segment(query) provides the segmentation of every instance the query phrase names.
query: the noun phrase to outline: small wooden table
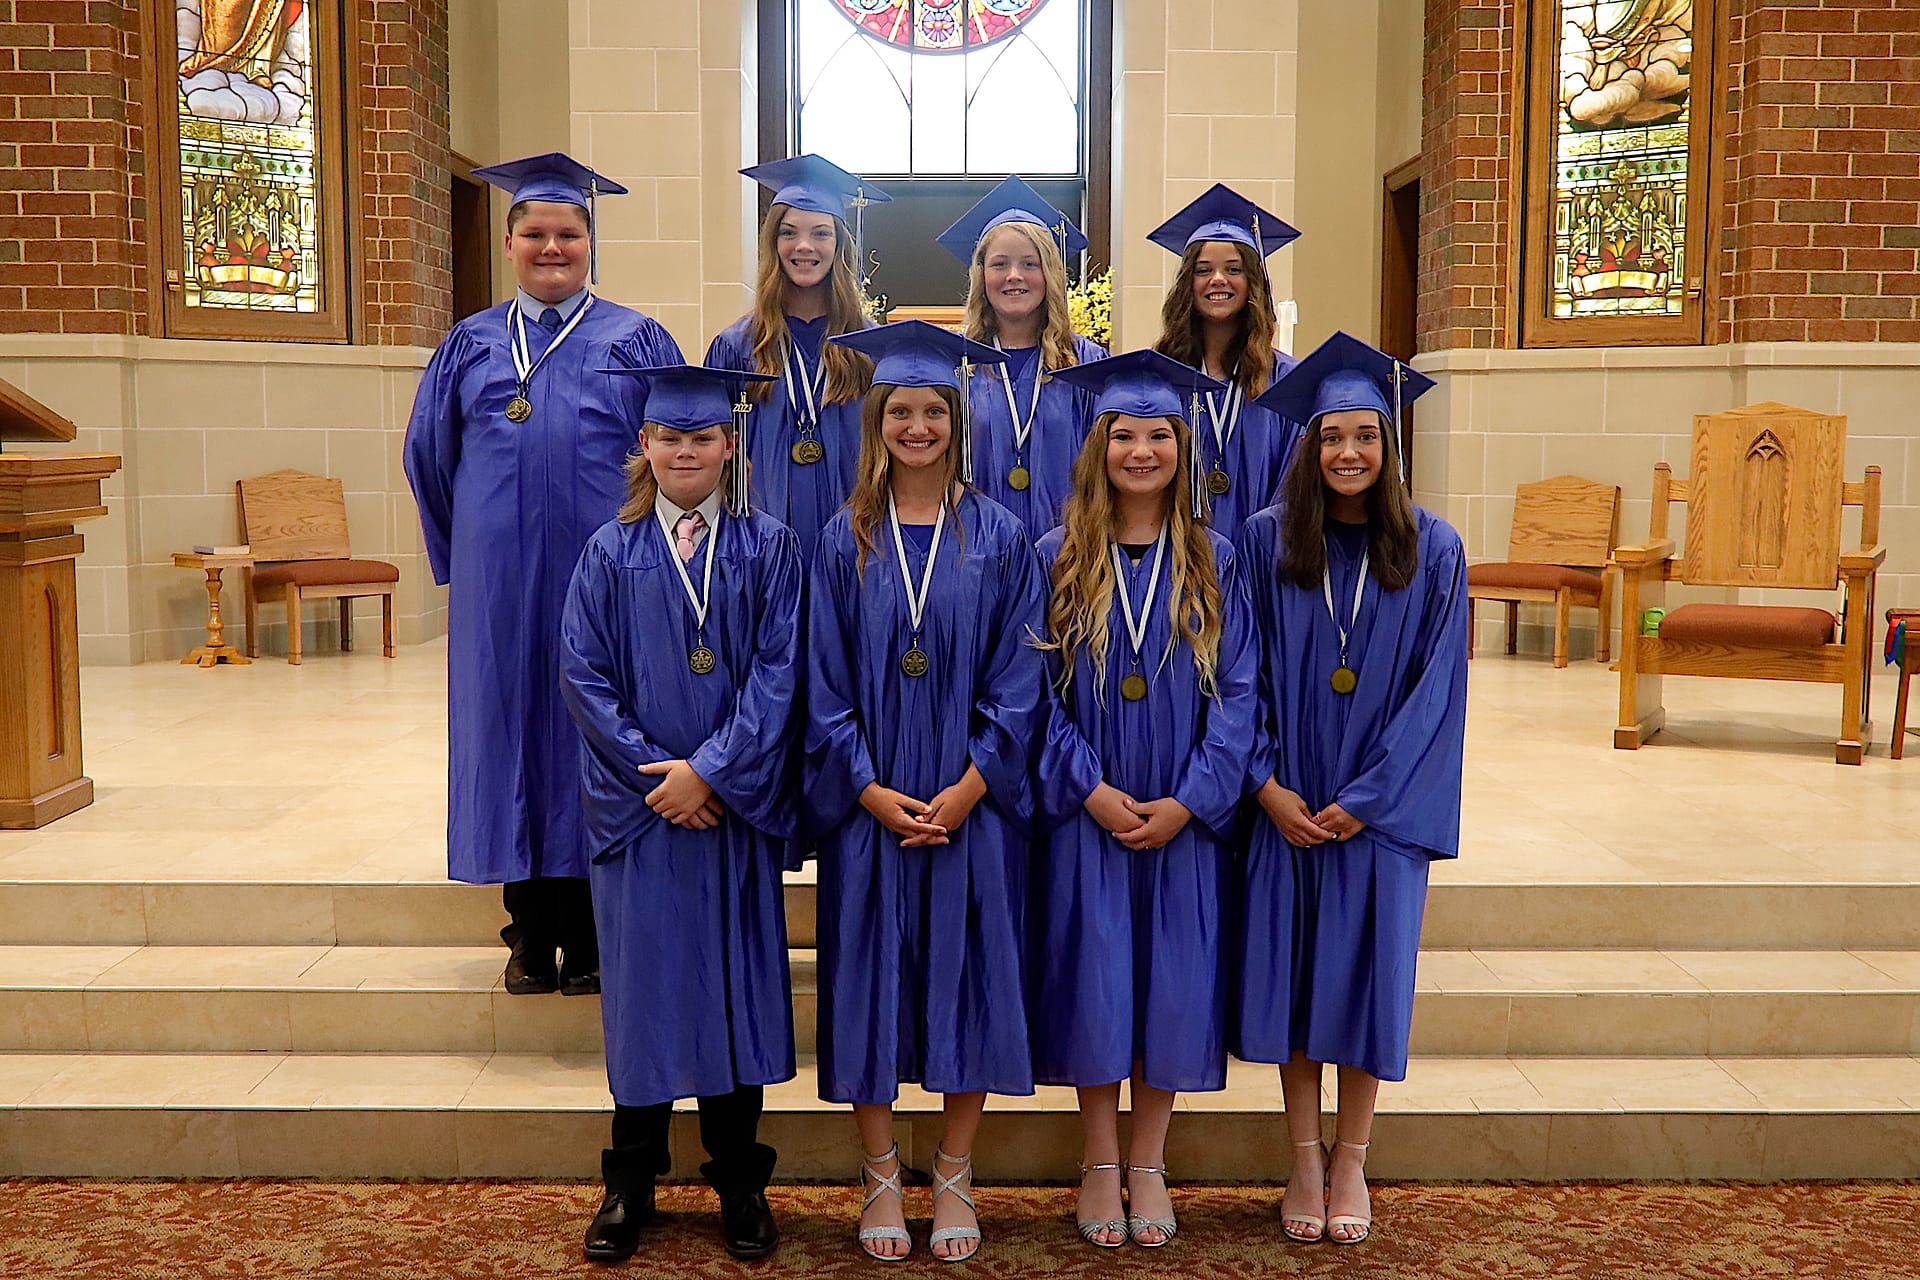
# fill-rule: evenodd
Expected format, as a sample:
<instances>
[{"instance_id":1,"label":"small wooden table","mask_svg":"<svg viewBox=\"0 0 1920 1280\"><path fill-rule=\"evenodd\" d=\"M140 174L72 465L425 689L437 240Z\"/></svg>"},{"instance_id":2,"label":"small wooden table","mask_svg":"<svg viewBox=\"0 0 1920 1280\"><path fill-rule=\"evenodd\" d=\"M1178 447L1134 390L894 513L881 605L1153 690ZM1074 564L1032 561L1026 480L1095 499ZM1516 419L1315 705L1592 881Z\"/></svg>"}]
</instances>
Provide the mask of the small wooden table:
<instances>
[{"instance_id":1,"label":"small wooden table","mask_svg":"<svg viewBox=\"0 0 1920 1280\"><path fill-rule=\"evenodd\" d=\"M226 567L243 568L254 563L251 555L213 555L188 552L173 554L176 567L205 569L206 587L209 598L208 636L205 644L194 649L182 662L206 668L225 662L242 665L250 664L251 660L238 649L225 643L223 623L220 610L221 576Z\"/></svg>"},{"instance_id":2,"label":"small wooden table","mask_svg":"<svg viewBox=\"0 0 1920 1280\"><path fill-rule=\"evenodd\" d=\"M1907 633L1902 659L1898 668L1898 691L1891 740L1891 759L1903 759L1905 738L1908 732L1920 733L1920 727L1909 730L1906 724L1911 677L1920 670L1920 609L1891 608L1885 613L1889 629L1901 621L1907 622Z\"/></svg>"}]
</instances>

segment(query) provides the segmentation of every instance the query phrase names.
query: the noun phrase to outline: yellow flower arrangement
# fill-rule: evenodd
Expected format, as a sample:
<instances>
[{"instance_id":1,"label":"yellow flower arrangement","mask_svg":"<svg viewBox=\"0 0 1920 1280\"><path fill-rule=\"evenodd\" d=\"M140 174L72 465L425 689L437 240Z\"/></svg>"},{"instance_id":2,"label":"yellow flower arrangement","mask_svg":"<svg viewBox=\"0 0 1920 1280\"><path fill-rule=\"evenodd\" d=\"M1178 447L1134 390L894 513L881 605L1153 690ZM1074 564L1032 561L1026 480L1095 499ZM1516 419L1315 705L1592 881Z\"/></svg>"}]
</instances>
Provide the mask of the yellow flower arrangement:
<instances>
[{"instance_id":1,"label":"yellow flower arrangement","mask_svg":"<svg viewBox=\"0 0 1920 1280\"><path fill-rule=\"evenodd\" d=\"M1068 290L1067 299L1072 327L1077 334L1110 349L1112 338L1112 310L1113 288L1111 267L1082 280Z\"/></svg>"}]
</instances>

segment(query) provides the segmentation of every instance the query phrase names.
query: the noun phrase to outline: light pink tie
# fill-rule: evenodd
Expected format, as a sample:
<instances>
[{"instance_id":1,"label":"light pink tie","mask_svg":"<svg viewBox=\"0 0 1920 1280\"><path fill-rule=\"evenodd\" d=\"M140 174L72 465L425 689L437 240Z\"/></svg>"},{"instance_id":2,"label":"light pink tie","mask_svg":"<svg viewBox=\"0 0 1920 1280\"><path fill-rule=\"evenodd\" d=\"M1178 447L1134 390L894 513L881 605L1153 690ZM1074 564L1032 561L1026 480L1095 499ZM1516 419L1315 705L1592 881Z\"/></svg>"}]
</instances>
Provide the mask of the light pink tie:
<instances>
[{"instance_id":1,"label":"light pink tie","mask_svg":"<svg viewBox=\"0 0 1920 1280\"><path fill-rule=\"evenodd\" d=\"M706 526L706 522L697 510L681 515L675 525L675 534L678 553L683 562L690 562L695 552L696 543L699 536Z\"/></svg>"}]
</instances>

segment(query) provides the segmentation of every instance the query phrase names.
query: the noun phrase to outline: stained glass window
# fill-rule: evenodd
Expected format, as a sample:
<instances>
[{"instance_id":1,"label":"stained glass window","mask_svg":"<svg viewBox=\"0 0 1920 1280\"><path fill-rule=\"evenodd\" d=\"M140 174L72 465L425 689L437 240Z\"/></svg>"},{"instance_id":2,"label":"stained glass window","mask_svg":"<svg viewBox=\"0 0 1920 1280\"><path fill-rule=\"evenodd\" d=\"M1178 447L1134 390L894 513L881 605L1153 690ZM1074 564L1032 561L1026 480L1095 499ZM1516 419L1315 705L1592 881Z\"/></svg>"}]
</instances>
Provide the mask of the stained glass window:
<instances>
[{"instance_id":1,"label":"stained glass window","mask_svg":"<svg viewBox=\"0 0 1920 1280\"><path fill-rule=\"evenodd\" d=\"M1563 317L1590 315L1679 315L1685 303L1688 160L1694 0L1563 0L1561 10L1553 220L1553 315Z\"/></svg>"},{"instance_id":2,"label":"stained glass window","mask_svg":"<svg viewBox=\"0 0 1920 1280\"><path fill-rule=\"evenodd\" d=\"M1081 171L1085 5L1062 0L793 0L794 71L800 150L817 152L868 176L1078 175Z\"/></svg>"},{"instance_id":3,"label":"stained glass window","mask_svg":"<svg viewBox=\"0 0 1920 1280\"><path fill-rule=\"evenodd\" d=\"M918 52L951 52L980 47L1010 35L1040 9L1047 0L828 0L861 29L893 45Z\"/></svg>"},{"instance_id":4,"label":"stained glass window","mask_svg":"<svg viewBox=\"0 0 1920 1280\"><path fill-rule=\"evenodd\" d=\"M317 178L318 152L312 83L317 69L310 6L300 0L175 0L177 37L180 211L186 266L182 279L185 306L312 313L323 306Z\"/></svg>"}]
</instances>

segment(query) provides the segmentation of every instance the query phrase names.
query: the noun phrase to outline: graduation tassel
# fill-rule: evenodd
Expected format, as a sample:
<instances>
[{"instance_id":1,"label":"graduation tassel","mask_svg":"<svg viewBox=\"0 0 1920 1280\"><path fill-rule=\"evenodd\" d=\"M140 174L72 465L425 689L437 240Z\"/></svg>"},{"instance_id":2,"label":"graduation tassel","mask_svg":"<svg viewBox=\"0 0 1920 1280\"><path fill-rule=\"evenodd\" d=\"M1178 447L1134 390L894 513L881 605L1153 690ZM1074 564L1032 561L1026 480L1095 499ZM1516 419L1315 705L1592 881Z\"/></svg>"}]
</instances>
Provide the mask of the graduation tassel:
<instances>
[{"instance_id":1,"label":"graduation tassel","mask_svg":"<svg viewBox=\"0 0 1920 1280\"><path fill-rule=\"evenodd\" d=\"M868 273L864 247L864 211L868 203L863 188L856 187L855 192L850 202L854 215L854 224L853 228L856 283L864 302L871 279Z\"/></svg>"},{"instance_id":2,"label":"graduation tassel","mask_svg":"<svg viewBox=\"0 0 1920 1280\"><path fill-rule=\"evenodd\" d=\"M960 442L959 478L963 484L972 485L973 474L970 383L971 375L971 362L963 355L958 369L960 401Z\"/></svg>"},{"instance_id":3,"label":"graduation tassel","mask_svg":"<svg viewBox=\"0 0 1920 1280\"><path fill-rule=\"evenodd\" d=\"M1406 373L1401 363L1395 359L1390 377L1393 384L1393 435L1398 475L1403 484L1406 478L1405 439L1402 430L1402 388Z\"/></svg>"},{"instance_id":4,"label":"graduation tassel","mask_svg":"<svg viewBox=\"0 0 1920 1280\"><path fill-rule=\"evenodd\" d=\"M729 465L727 502L730 512L737 516L747 515L749 508L749 466L747 442L747 426L752 407L743 386L733 407L734 431L734 453Z\"/></svg>"},{"instance_id":5,"label":"graduation tassel","mask_svg":"<svg viewBox=\"0 0 1920 1280\"><path fill-rule=\"evenodd\" d=\"M1206 515L1206 490L1199 448L1199 433L1196 426L1201 412L1201 395L1197 388L1193 390L1189 421L1189 446L1190 496L1192 515L1195 520L1204 520Z\"/></svg>"},{"instance_id":6,"label":"graduation tassel","mask_svg":"<svg viewBox=\"0 0 1920 1280\"><path fill-rule=\"evenodd\" d=\"M597 285L597 243L599 227L597 216L597 175L589 178L588 188L589 242L589 273L590 285Z\"/></svg>"}]
</instances>

